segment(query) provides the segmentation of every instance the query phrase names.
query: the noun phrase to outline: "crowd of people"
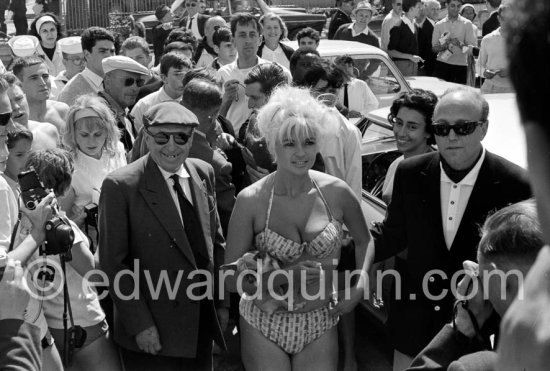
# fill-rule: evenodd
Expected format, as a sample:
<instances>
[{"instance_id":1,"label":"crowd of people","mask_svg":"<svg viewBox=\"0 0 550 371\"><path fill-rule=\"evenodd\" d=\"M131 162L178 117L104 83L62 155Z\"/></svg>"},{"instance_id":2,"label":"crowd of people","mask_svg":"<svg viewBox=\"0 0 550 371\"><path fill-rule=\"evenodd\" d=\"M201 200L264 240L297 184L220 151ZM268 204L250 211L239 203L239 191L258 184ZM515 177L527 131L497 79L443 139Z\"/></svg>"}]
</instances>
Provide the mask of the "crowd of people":
<instances>
[{"instance_id":1,"label":"crowd of people","mask_svg":"<svg viewBox=\"0 0 550 371\"><path fill-rule=\"evenodd\" d=\"M362 186L361 131L349 120L362 117L380 105L367 84L357 76L354 59L344 54L329 62L319 55L320 33L310 28L299 31L297 51L284 44L287 34L285 22L261 0L262 17L235 12L229 21L201 13L201 1L179 0L157 7L152 49L142 35L130 36L119 45L110 30L91 26L79 36L64 37L58 17L41 9L27 34L9 40L15 58L0 79L0 370L213 370L213 350L223 353L234 328L239 334L242 364L246 370L357 370L354 309L378 284L367 279L374 263L394 256L397 281L389 297L387 331L393 350L393 370L492 369L499 370L546 370L548 362L548 295L550 198L547 150L550 140L543 111L548 93L532 89L550 82L544 66L548 62L550 5L543 0L487 1L493 11L482 27L483 38L478 46L475 8L458 0L447 0L448 14L440 20L438 0L395 0L383 22L380 40L368 26L375 12L369 1L341 1L329 24L328 38L363 42L384 49L405 75L424 74L463 84L440 95L419 88L397 94L388 117L400 156L390 165L380 192L388 207L383 222L367 220L361 208ZM499 125L488 121L490 107L483 94L511 91L513 82L529 146L529 172L483 148L482 139ZM469 62L477 54L485 77L480 91L467 86Z\"/></svg>"}]
</instances>

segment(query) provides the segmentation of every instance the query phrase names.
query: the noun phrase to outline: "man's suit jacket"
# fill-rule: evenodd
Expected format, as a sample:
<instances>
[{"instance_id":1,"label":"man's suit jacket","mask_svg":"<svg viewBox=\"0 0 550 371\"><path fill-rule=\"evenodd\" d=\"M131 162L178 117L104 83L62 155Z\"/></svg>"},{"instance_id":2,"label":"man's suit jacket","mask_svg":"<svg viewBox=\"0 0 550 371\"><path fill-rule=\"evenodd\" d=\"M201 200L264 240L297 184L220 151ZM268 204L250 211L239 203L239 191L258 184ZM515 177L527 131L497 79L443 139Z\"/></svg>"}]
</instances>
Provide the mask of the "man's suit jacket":
<instances>
[{"instance_id":1,"label":"man's suit jacket","mask_svg":"<svg viewBox=\"0 0 550 371\"><path fill-rule=\"evenodd\" d=\"M453 329L451 325L447 324L441 330L433 339L415 358L410 366L406 371L420 370L441 371L488 371L493 370L496 362L496 352L488 350L479 342L473 339L468 338L459 332Z\"/></svg>"},{"instance_id":2,"label":"man's suit jacket","mask_svg":"<svg viewBox=\"0 0 550 371\"><path fill-rule=\"evenodd\" d=\"M483 23L482 28L482 36L485 36L495 30L500 26L500 23L498 19L498 13L499 12L496 11L492 12L488 19Z\"/></svg>"},{"instance_id":3,"label":"man's suit jacket","mask_svg":"<svg viewBox=\"0 0 550 371\"><path fill-rule=\"evenodd\" d=\"M115 306L115 341L122 347L139 352L134 336L155 324L159 332L162 349L159 355L177 357L194 358L201 349L197 349L199 325L199 316L211 316L212 336L220 346L225 347L213 299L206 302L208 310L204 312L204 300L194 300L186 292L190 285L199 283L204 275L194 277L188 275L197 270L197 264L183 227L178 210L169 191L168 186L155 162L147 155L133 163L110 174L103 183L99 206L100 250L99 254L101 267L109 277L111 293ZM199 159L187 159L184 165L190 175L189 181L194 208L202 226L207 251L208 269L213 274L223 262L224 241L215 205L214 174L212 167ZM164 285L157 295L148 287L155 287L164 274L174 291L171 296ZM116 285L115 276L125 269L135 270L138 281L125 274ZM139 297L125 298L120 294L129 296L134 294ZM217 299L217 290L212 293ZM216 290L217 277L213 285ZM179 279L179 287L174 286Z\"/></svg>"},{"instance_id":4,"label":"man's suit jacket","mask_svg":"<svg viewBox=\"0 0 550 371\"><path fill-rule=\"evenodd\" d=\"M396 258L396 270L400 273L401 297L399 301L393 294L389 304L388 328L395 348L405 354L414 356L431 341L445 323L450 322L454 297L450 291L450 282L453 274L462 269L463 260L475 260L478 243L480 239L479 229L483 224L488 214L507 205L529 198L531 194L526 172L521 168L498 156L487 152L450 250L446 246L442 224L440 197L440 160L438 151L404 160L396 170L393 193L384 222L372 230L375 246L375 260L380 261L407 249L407 259ZM433 270L438 270L439 274L428 274ZM440 295L445 290L445 295Z\"/></svg>"},{"instance_id":5,"label":"man's suit jacket","mask_svg":"<svg viewBox=\"0 0 550 371\"><path fill-rule=\"evenodd\" d=\"M205 25L206 21L210 18L210 16L203 14L199 13L198 15L197 13L197 24L199 32L202 38L203 36L204 38ZM179 27L185 29L187 28L187 22L188 18L189 17L185 16L179 20Z\"/></svg>"},{"instance_id":6,"label":"man's suit jacket","mask_svg":"<svg viewBox=\"0 0 550 371\"><path fill-rule=\"evenodd\" d=\"M428 76L432 76L435 65L437 54L433 52L432 45L432 36L434 28L433 24L431 23L429 19L425 19L422 27L418 27L418 36L419 56L425 60L425 61L421 69L423 75Z\"/></svg>"}]
</instances>

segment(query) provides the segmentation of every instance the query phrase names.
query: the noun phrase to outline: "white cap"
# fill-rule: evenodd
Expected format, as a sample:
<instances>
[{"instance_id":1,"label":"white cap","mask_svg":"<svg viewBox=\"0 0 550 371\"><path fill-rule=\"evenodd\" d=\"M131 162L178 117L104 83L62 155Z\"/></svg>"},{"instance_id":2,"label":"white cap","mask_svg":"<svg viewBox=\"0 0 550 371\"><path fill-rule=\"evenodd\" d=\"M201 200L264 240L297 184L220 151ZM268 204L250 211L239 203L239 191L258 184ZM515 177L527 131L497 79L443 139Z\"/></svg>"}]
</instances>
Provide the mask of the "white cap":
<instances>
[{"instance_id":1,"label":"white cap","mask_svg":"<svg viewBox=\"0 0 550 371\"><path fill-rule=\"evenodd\" d=\"M33 55L36 51L39 44L39 40L35 36L29 35L22 35L16 36L11 38L8 43L12 50L14 54L19 57L24 57Z\"/></svg>"},{"instance_id":2,"label":"white cap","mask_svg":"<svg viewBox=\"0 0 550 371\"><path fill-rule=\"evenodd\" d=\"M185 0L176 0L172 3L171 8L171 12L173 13L183 4Z\"/></svg>"},{"instance_id":3,"label":"white cap","mask_svg":"<svg viewBox=\"0 0 550 371\"><path fill-rule=\"evenodd\" d=\"M81 43L81 37L79 36L71 36L73 37L68 37L60 39L58 42L59 47L60 47L62 52L68 54L79 54L83 53L83 51Z\"/></svg>"},{"instance_id":4,"label":"white cap","mask_svg":"<svg viewBox=\"0 0 550 371\"><path fill-rule=\"evenodd\" d=\"M143 75L151 75L148 69L132 59L128 57L124 56L112 56L106 58L102 60L102 65L104 73L107 73L114 70L122 70Z\"/></svg>"}]
</instances>

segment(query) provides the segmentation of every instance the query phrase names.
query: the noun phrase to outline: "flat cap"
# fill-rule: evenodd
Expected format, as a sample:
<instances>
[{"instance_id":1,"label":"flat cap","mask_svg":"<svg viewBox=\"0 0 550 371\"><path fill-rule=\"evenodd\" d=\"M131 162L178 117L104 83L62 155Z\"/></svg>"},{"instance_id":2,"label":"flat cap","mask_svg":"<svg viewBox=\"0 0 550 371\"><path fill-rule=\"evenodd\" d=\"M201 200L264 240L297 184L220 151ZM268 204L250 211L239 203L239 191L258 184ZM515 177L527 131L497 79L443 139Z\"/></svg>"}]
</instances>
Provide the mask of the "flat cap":
<instances>
[{"instance_id":1,"label":"flat cap","mask_svg":"<svg viewBox=\"0 0 550 371\"><path fill-rule=\"evenodd\" d=\"M39 40L35 36L29 35L19 35L21 36L16 36L12 38L8 41L8 44L11 48L14 54L19 57L24 57L33 55L36 51L39 44Z\"/></svg>"},{"instance_id":2,"label":"flat cap","mask_svg":"<svg viewBox=\"0 0 550 371\"><path fill-rule=\"evenodd\" d=\"M118 56L114 56L108 57L102 60L102 65L104 73L107 73L114 70L122 70L143 75L151 75L148 69L132 59L128 57L124 56Z\"/></svg>"},{"instance_id":3,"label":"flat cap","mask_svg":"<svg viewBox=\"0 0 550 371\"><path fill-rule=\"evenodd\" d=\"M371 14L374 14L374 10L371 5L368 1L362 1L357 4L357 6L353 9L352 14L354 14L355 15L357 11L362 10L367 10L371 12Z\"/></svg>"},{"instance_id":4,"label":"flat cap","mask_svg":"<svg viewBox=\"0 0 550 371\"><path fill-rule=\"evenodd\" d=\"M83 53L83 51L81 43L81 37L79 36L71 36L73 37L69 37L63 38L58 41L58 45L60 46L62 52L68 54L79 54Z\"/></svg>"},{"instance_id":5,"label":"flat cap","mask_svg":"<svg viewBox=\"0 0 550 371\"><path fill-rule=\"evenodd\" d=\"M153 106L146 111L143 118L146 126L167 125L182 125L194 127L199 126L199 121L195 114L180 104L175 102L163 102Z\"/></svg>"}]
</instances>

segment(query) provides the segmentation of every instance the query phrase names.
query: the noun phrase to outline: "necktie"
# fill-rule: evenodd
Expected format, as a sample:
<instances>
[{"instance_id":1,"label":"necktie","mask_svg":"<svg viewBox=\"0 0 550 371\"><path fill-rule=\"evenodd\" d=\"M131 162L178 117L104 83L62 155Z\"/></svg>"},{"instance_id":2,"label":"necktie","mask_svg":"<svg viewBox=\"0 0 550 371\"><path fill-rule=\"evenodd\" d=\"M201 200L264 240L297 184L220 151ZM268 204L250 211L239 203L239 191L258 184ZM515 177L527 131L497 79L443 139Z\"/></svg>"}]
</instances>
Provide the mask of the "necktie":
<instances>
[{"instance_id":1,"label":"necktie","mask_svg":"<svg viewBox=\"0 0 550 371\"><path fill-rule=\"evenodd\" d=\"M178 175L175 174L170 177L174 182L173 187L176 192L180 208L184 226L188 241L192 249L198 269L206 269L208 262L208 256L202 230L202 227L193 206L186 197L180 184Z\"/></svg>"},{"instance_id":2,"label":"necktie","mask_svg":"<svg viewBox=\"0 0 550 371\"><path fill-rule=\"evenodd\" d=\"M193 19L195 18L190 17L188 23L187 31L188 29L188 31L192 31L193 23Z\"/></svg>"},{"instance_id":3,"label":"necktie","mask_svg":"<svg viewBox=\"0 0 550 371\"><path fill-rule=\"evenodd\" d=\"M128 152L132 149L133 145L133 140L132 136L128 130L126 126L126 120L129 120L128 119L124 114L120 114L117 118L117 125L118 127L121 132L121 140L125 148L126 152Z\"/></svg>"},{"instance_id":4,"label":"necktie","mask_svg":"<svg viewBox=\"0 0 550 371\"><path fill-rule=\"evenodd\" d=\"M347 108L349 109L349 105L348 90L348 83L344 84L344 98L343 105Z\"/></svg>"}]
</instances>

